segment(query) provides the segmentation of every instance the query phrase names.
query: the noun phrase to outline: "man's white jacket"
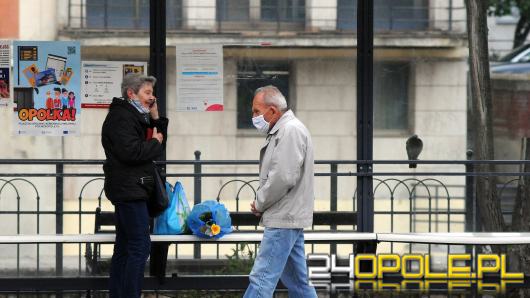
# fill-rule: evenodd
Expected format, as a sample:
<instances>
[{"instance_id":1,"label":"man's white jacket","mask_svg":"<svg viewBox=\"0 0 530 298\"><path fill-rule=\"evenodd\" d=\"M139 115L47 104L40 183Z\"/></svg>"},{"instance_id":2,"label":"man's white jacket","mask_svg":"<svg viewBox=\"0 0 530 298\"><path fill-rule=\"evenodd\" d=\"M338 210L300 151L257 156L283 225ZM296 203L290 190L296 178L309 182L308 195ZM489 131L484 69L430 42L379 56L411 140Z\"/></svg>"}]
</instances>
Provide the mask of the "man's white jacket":
<instances>
[{"instance_id":1,"label":"man's white jacket","mask_svg":"<svg viewBox=\"0 0 530 298\"><path fill-rule=\"evenodd\" d=\"M302 122L297 119L292 111L288 110L281 117L269 132L260 152L260 162L259 185L255 206L257 210L263 212L260 225L273 228L304 228L312 225L314 204L314 167L313 146L309 132Z\"/></svg>"}]
</instances>

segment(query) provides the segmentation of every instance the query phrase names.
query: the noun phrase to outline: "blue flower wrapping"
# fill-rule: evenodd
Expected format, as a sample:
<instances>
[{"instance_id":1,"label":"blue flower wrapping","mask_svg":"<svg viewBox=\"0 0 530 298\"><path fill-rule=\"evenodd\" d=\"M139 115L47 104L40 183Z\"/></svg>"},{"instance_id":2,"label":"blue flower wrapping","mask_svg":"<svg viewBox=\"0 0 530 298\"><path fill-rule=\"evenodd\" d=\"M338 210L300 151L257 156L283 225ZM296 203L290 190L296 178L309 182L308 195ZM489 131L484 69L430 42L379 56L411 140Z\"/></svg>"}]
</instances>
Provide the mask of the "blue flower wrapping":
<instances>
[{"instance_id":1,"label":"blue flower wrapping","mask_svg":"<svg viewBox=\"0 0 530 298\"><path fill-rule=\"evenodd\" d=\"M223 204L213 200L207 200L194 206L187 218L187 225L194 235L203 238L211 238L218 239L228 233L232 232L232 230L230 214ZM204 231L208 228L209 224L217 224L220 228L220 232L216 235L212 235Z\"/></svg>"}]
</instances>

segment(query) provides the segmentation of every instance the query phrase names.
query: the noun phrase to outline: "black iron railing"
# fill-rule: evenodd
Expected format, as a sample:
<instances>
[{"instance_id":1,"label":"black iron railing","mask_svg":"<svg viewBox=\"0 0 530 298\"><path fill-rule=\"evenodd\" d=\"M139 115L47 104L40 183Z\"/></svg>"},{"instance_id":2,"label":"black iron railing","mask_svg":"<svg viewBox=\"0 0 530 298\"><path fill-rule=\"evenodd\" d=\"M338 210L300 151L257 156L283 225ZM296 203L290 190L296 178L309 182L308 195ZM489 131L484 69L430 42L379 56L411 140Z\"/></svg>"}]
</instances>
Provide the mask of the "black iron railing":
<instances>
[{"instance_id":1,"label":"black iron railing","mask_svg":"<svg viewBox=\"0 0 530 298\"><path fill-rule=\"evenodd\" d=\"M373 167L374 218L376 232L450 232L479 231L480 224L477 214L477 202L474 189L477 179L484 177L496 177L504 215L508 220L513 209L514 191L520 178L530 175L519 170L530 161L495 161L447 160L415 161L419 167L413 171L406 166L410 161L396 160L357 161L353 160L317 160L315 164L316 206L319 211L355 212L357 193L354 177L367 174L354 172L359 164L368 165ZM76 234L93 233L97 208L109 214L113 208L105 199L103 191L102 160L0 160L0 224L2 235L25 234L52 234L57 233ZM1 244L0 282L9 283L9 289L27 290L37 284L48 290L55 289L87 290L87 298L92 290L106 290L107 269L103 266L95 272L88 262L95 261L104 266L110 256L112 247L108 244L95 255L86 244ZM201 160L197 150L194 160L172 160L164 162L169 182L179 177L196 204L206 198L219 200L228 206L231 212L248 211L246 207L255 196L258 162L253 160ZM210 276L173 276L169 285L160 285L152 278L146 278L146 289L168 290L197 289L245 289L247 277L224 276L214 273ZM181 244L170 247L169 261L192 261L186 267L200 268L197 264L207 263L213 266L226 265L227 257L220 245L214 247ZM377 252L410 253L478 253L473 246L437 244L401 244L379 243ZM335 244L331 240L329 244L312 244L307 252L352 253L356 248L351 244ZM339 225L334 221L327 222L326 229L352 231L356 228L354 215L349 225ZM488 163L497 167L494 172L475 172L475 165ZM224 243L236 252L240 247ZM434 268L446 265L432 261ZM168 266L167 274L172 274L172 268ZM206 256L213 259L195 259ZM92 252L91 258L85 257Z\"/></svg>"},{"instance_id":2,"label":"black iron railing","mask_svg":"<svg viewBox=\"0 0 530 298\"><path fill-rule=\"evenodd\" d=\"M513 201L514 194L508 194L516 185L521 176L529 175L516 170L481 173L474 172L474 166L478 163L492 163L499 166L517 167L530 161L418 161L418 167L425 171L412 171L405 167L398 171L387 168L406 166L409 161L369 161L321 160L315 162L317 192L317 209L321 211L346 211L355 212L356 200L355 176L366 174L354 172L357 164L372 164L373 169L375 209L374 214L376 232L453 232L476 231L479 224L473 188L477 178L484 176L494 176L499 178L499 196L505 202ZM0 160L0 223L4 235L14 234L93 233L96 206L107 212L113 210L104 197L103 188L102 160ZM183 181L188 193L193 193L193 202L198 203L206 198L217 199L226 204L232 212L248 211L247 206L255 194L258 161L218 160L200 160L200 153L196 152L196 160L175 160L165 162L168 180L172 181L177 177ZM55 244L55 251L50 251L50 245L2 245L7 253L5 257L15 261L1 263L0 270L4 275L61 275L73 273L80 275L89 274L84 256L87 252L83 245ZM206 252L198 246L184 254L178 246L171 250L174 258L200 258ZM334 223L327 227L332 230L339 229L355 230L355 218L350 225L337 227ZM511 214L510 203L504 203L503 212L508 219ZM346 247L328 245L329 252L342 251ZM213 254L214 258L225 258L218 245ZM416 248L410 244L405 250L412 253ZM391 244L388 251L395 252L395 247ZM433 171L433 166L446 169ZM108 258L110 251L101 253Z\"/></svg>"}]
</instances>

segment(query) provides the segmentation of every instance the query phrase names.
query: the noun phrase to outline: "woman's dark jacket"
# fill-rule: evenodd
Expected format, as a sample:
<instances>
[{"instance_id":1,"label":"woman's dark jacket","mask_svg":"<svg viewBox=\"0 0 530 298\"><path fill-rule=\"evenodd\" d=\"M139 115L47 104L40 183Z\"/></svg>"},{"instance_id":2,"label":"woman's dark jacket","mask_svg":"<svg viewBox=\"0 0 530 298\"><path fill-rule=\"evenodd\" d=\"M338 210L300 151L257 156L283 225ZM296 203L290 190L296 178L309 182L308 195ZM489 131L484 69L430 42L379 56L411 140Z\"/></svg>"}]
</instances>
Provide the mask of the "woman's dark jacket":
<instances>
[{"instance_id":1,"label":"woman's dark jacket","mask_svg":"<svg viewBox=\"0 0 530 298\"><path fill-rule=\"evenodd\" d=\"M131 104L122 98L114 98L102 127L102 144L104 148L106 159L103 168L105 175L104 191L112 203L137 200L147 200L153 190L153 175L154 167L153 160L160 158L165 146L167 135L168 119L161 117L157 120L150 118L148 114L142 114ZM163 144L152 138L146 139L148 128L157 127L158 132L162 132L164 136ZM142 177L152 177L142 180L151 182L141 184Z\"/></svg>"}]
</instances>

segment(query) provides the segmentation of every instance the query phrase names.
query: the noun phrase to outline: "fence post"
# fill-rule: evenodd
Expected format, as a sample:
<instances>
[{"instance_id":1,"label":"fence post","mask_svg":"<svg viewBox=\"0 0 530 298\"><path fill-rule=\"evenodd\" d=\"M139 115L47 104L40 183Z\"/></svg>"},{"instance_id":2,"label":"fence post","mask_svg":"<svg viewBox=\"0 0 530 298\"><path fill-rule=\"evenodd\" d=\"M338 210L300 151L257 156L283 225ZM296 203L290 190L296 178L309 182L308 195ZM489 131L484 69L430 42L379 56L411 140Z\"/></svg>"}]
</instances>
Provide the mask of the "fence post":
<instances>
[{"instance_id":1,"label":"fence post","mask_svg":"<svg viewBox=\"0 0 530 298\"><path fill-rule=\"evenodd\" d=\"M199 204L201 201L202 182L202 178L200 175L202 172L202 166L200 162L200 160L201 152L198 150L194 152L196 164L195 162L194 167L194 205ZM200 259L201 257L201 247L199 243L195 243L197 244L194 244L194 259Z\"/></svg>"},{"instance_id":2,"label":"fence post","mask_svg":"<svg viewBox=\"0 0 530 298\"><path fill-rule=\"evenodd\" d=\"M357 211L357 231L374 233L374 212L373 179L372 175L373 169L373 125L373 46L374 37L373 35L374 19L374 0L357 1L358 8L357 11L357 36L358 40L357 53L358 58L357 71L357 160L362 161L357 167ZM356 253L375 253L377 243L374 241L359 242L356 248ZM366 262L361 266L363 271L367 271Z\"/></svg>"},{"instance_id":3,"label":"fence post","mask_svg":"<svg viewBox=\"0 0 530 298\"><path fill-rule=\"evenodd\" d=\"M63 191L64 179L63 175L64 171L64 165L59 163L56 166L56 234L63 234L63 203L64 195ZM61 276L63 272L63 248L61 243L56 243L56 275Z\"/></svg>"},{"instance_id":4,"label":"fence post","mask_svg":"<svg viewBox=\"0 0 530 298\"><path fill-rule=\"evenodd\" d=\"M470 175L474 172L474 164L468 163L465 166L466 177L465 178L465 232L476 232L474 216L476 216L475 208L474 191L474 176ZM467 161L472 160L473 156L473 151L469 149L466 153ZM473 247L468 245L466 248L466 253L472 253Z\"/></svg>"},{"instance_id":5,"label":"fence post","mask_svg":"<svg viewBox=\"0 0 530 298\"><path fill-rule=\"evenodd\" d=\"M330 166L330 174L331 172L330 181L330 211L337 211L337 190L338 178L336 174L337 174L338 170L338 165L335 163L331 163ZM336 254L336 243L332 243L330 249L331 254ZM338 226L334 225L330 225L331 230L336 230Z\"/></svg>"}]
</instances>

